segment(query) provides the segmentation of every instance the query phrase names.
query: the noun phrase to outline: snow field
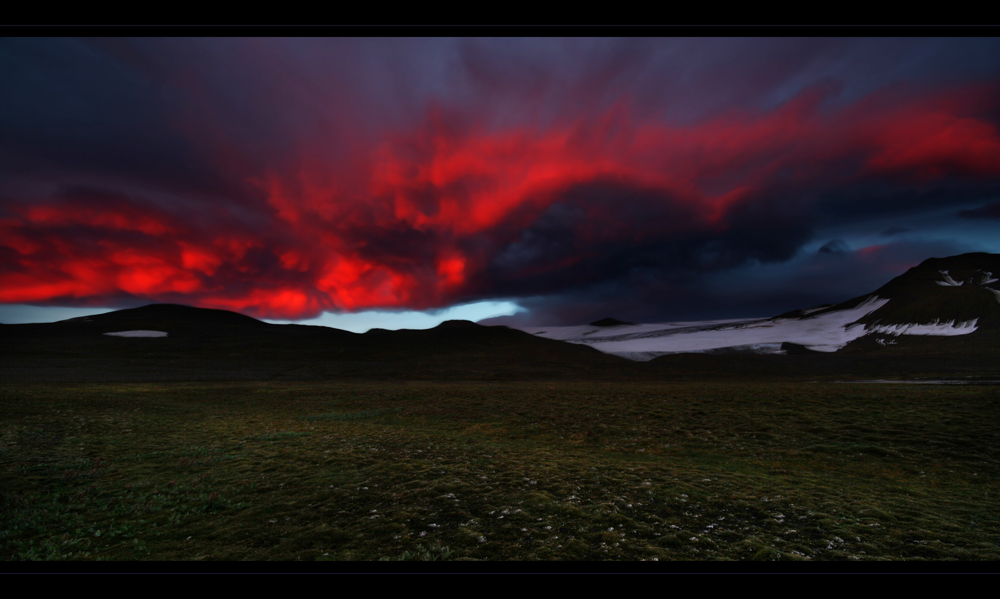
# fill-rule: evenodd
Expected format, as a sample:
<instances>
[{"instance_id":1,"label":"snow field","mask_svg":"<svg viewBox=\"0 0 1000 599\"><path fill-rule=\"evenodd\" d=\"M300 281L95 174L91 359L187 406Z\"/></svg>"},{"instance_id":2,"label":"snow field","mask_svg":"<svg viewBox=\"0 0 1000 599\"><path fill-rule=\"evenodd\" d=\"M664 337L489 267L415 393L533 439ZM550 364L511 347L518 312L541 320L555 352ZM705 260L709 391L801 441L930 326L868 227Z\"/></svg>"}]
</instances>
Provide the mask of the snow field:
<instances>
[{"instance_id":1,"label":"snow field","mask_svg":"<svg viewBox=\"0 0 1000 599\"><path fill-rule=\"evenodd\" d=\"M782 353L781 344L785 342L799 344L813 351L834 352L862 336L875 333L891 335L930 335L951 336L968 334L976 330L978 319L962 322L936 320L928 324L864 325L856 321L888 304L889 300L872 296L854 308L799 318L660 323L598 327L587 325L567 327L532 327L520 329L541 337L589 345L603 352L638 361L647 361L661 355L673 353L693 353L724 349L751 351L758 353ZM943 284L959 286L943 272L949 281ZM995 293L1000 302L1000 291L990 290Z\"/></svg>"}]
</instances>

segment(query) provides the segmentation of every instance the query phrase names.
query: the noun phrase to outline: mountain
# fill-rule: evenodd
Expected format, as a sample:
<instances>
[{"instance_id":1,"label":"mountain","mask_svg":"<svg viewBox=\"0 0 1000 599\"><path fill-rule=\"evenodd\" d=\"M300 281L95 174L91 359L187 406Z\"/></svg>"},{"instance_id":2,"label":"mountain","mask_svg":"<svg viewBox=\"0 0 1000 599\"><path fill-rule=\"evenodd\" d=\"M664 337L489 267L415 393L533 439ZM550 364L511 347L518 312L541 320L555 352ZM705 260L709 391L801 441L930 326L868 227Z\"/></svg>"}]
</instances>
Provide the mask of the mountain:
<instances>
[{"instance_id":1,"label":"mountain","mask_svg":"<svg viewBox=\"0 0 1000 599\"><path fill-rule=\"evenodd\" d=\"M935 326L943 328L946 322L950 328L997 328L1000 324L1000 254L972 253L946 258L930 258L871 293L818 311L816 315L852 308L874 298L888 301L877 309L860 318L857 322L866 325L867 330L895 334L930 334L934 333L910 332L906 329L918 326Z\"/></svg>"},{"instance_id":2,"label":"mountain","mask_svg":"<svg viewBox=\"0 0 1000 599\"><path fill-rule=\"evenodd\" d=\"M848 308L877 298L886 303L855 321L867 333L845 346L844 351L871 351L890 347L930 350L936 346L949 351L973 351L997 348L1000 335L1000 254L971 253L952 257L928 259L871 293L828 308L824 311Z\"/></svg>"},{"instance_id":3,"label":"mountain","mask_svg":"<svg viewBox=\"0 0 1000 599\"><path fill-rule=\"evenodd\" d=\"M364 335L322 326L268 324L237 313L175 305L153 305L51 323L6 325L0 328L0 379L14 381L258 380L471 378L475 379L562 378L606 371L614 377L625 361L588 348L540 338L505 327L486 327L467 321L447 321L432 329L389 331L375 328Z\"/></svg>"},{"instance_id":4,"label":"mountain","mask_svg":"<svg viewBox=\"0 0 1000 599\"><path fill-rule=\"evenodd\" d=\"M268 324L250 317L226 310L206 309L173 304L155 304L137 308L120 310L103 314L70 319L56 323L65 326L82 326L86 323L92 323L91 326L139 329L151 327L165 327L173 329L195 329L203 326L233 328L266 328Z\"/></svg>"},{"instance_id":5,"label":"mountain","mask_svg":"<svg viewBox=\"0 0 1000 599\"><path fill-rule=\"evenodd\" d=\"M996 350L1000 316L1000 255L977 253L944 258L932 258L909 270L873 292L836 304L828 304L789 312L772 318L717 321L658 323L600 328L601 321L574 327L535 327L522 329L535 335L593 347L601 351L634 360L647 361L664 355L693 352L786 354L790 352L862 352L899 351L906 348L932 354L938 348L948 352L988 352Z\"/></svg>"},{"instance_id":6,"label":"mountain","mask_svg":"<svg viewBox=\"0 0 1000 599\"><path fill-rule=\"evenodd\" d=\"M788 378L798 380L855 378L1000 376L1000 272L1000 255L967 254L925 261L872 292L841 303L796 310L772 318L635 324L604 320L587 325L514 329L502 326L485 327L468 321L449 321L427 330L374 330L361 334L320 326L268 324L237 313L175 305L153 305L51 323L0 326L0 380L7 382L88 382L318 380L676 380Z\"/></svg>"}]
</instances>

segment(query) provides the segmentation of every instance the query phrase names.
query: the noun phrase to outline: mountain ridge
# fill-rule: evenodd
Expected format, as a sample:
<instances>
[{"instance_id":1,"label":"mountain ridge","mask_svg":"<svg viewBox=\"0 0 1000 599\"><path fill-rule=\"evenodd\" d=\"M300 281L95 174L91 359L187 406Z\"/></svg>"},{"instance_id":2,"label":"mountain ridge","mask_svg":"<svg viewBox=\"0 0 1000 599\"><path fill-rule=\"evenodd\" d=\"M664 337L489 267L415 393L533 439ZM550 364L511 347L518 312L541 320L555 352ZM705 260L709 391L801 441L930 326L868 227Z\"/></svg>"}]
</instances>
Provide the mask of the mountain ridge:
<instances>
[{"instance_id":1,"label":"mountain ridge","mask_svg":"<svg viewBox=\"0 0 1000 599\"><path fill-rule=\"evenodd\" d=\"M948 341L948 347L969 346L969 351L991 351L993 332L1000 331L1000 282L994 273L1000 273L1000 254L971 253L945 258L929 258L873 291L839 303L820 305L784 313L771 318L683 323L651 323L605 329L594 323L572 327L524 327L525 331L536 335L590 346L605 352L644 362L667 354L696 352L781 354L808 352L880 352L892 346L922 347L921 351L932 351L926 338L962 337L962 341Z\"/></svg>"},{"instance_id":2,"label":"mountain ridge","mask_svg":"<svg viewBox=\"0 0 1000 599\"><path fill-rule=\"evenodd\" d=\"M806 318L819 316L834 311L853 308L873 297L890 300L888 304L862 317L857 322L867 325L928 324L936 320L962 322L979 319L978 327L1000 328L1000 279L994 274L1000 274L1000 254L969 253L945 258L930 258L911 268L874 291L808 314Z\"/></svg>"},{"instance_id":3,"label":"mountain ridge","mask_svg":"<svg viewBox=\"0 0 1000 599\"><path fill-rule=\"evenodd\" d=\"M0 328L0 379L17 382L87 381L102 382L170 380L325 380L337 379L470 380L652 380L714 377L884 376L894 373L912 376L934 372L997 375L1000 358L1000 288L993 273L1000 273L1000 255L969 254L947 258L930 258L872 292L835 304L816 306L766 319L725 320L690 323L589 325L527 329L480 325L469 321L446 321L429 330L371 330L363 334L322 326L266 323L238 313L172 304L155 304L51 323L6 325ZM161 331L168 335L156 338L106 336L106 332ZM559 337L562 328L577 336Z\"/></svg>"}]
</instances>

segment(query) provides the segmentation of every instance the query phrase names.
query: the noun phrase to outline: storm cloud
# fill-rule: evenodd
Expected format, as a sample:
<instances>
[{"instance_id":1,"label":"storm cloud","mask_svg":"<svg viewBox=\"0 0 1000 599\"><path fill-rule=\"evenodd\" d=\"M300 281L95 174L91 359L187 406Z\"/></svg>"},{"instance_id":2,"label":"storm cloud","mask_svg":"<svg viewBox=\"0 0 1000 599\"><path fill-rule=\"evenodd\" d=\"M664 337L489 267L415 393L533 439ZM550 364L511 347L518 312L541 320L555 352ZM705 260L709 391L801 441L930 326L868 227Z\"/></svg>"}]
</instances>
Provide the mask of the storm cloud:
<instances>
[{"instance_id":1,"label":"storm cloud","mask_svg":"<svg viewBox=\"0 0 1000 599\"><path fill-rule=\"evenodd\" d=\"M1000 41L993 39L225 39L8 39L0 41L0 95L0 303L124 307L157 301L236 310L258 317L288 319L373 309L429 310L481 300L514 300L528 310L506 319L567 325L613 315L630 321L765 315L803 306L790 302L832 302L939 252L998 251L924 225L929 214L956 228L993 220L1000 187Z\"/></svg>"}]
</instances>

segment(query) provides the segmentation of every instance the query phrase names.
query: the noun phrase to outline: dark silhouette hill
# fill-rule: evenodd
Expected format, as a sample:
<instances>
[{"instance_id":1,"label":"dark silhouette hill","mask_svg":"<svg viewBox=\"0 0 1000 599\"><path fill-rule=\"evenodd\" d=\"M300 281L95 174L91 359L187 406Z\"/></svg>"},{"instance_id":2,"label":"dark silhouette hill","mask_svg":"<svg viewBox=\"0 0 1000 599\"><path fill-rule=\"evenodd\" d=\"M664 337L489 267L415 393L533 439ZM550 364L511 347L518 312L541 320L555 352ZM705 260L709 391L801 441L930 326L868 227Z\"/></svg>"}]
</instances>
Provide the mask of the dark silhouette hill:
<instances>
[{"instance_id":1,"label":"dark silhouette hill","mask_svg":"<svg viewBox=\"0 0 1000 599\"><path fill-rule=\"evenodd\" d=\"M663 355L648 362L636 362L602 353L588 346L547 339L503 326L483 326L467 321L447 321L429 330L372 330L361 334L320 326L268 324L234 312L161 304L50 323L0 326L0 379L10 382L96 382L141 381L394 379L399 380L680 380L785 378L1000 377L1000 272L1000 255L968 254L948 258L931 258L870 293L841 303L790 312L777 317L806 320L831 311L851 308L877 297L889 302L857 321L873 331L832 354L786 343L784 356L723 352ZM895 328L975 320L977 329L973 333L951 336L900 335ZM166 337L112 337L104 333L138 330L163 331ZM606 319L591 324L598 326L626 325L621 321Z\"/></svg>"},{"instance_id":2,"label":"dark silhouette hill","mask_svg":"<svg viewBox=\"0 0 1000 599\"><path fill-rule=\"evenodd\" d=\"M150 327L191 328L202 326L238 328L243 327L267 327L266 323L238 313L224 310L196 308L177 304L155 304L137 308L120 310L98 315L71 319L56 323L64 326L75 325L91 322L98 326L108 326L129 327L133 329L141 329Z\"/></svg>"},{"instance_id":3,"label":"dark silhouette hill","mask_svg":"<svg viewBox=\"0 0 1000 599\"><path fill-rule=\"evenodd\" d=\"M364 335L322 326L268 324L237 313L175 305L154 305L52 323L6 325L0 328L0 373L9 380L71 380L104 381L129 380L255 380L348 378L381 379L485 378L489 379L558 378L597 372L604 376L628 376L618 371L634 366L626 360L586 347L540 338L505 327L486 327L467 321L447 321L431 329L390 331L375 328ZM114 337L104 333L137 330L166 331L167 337Z\"/></svg>"}]
</instances>

